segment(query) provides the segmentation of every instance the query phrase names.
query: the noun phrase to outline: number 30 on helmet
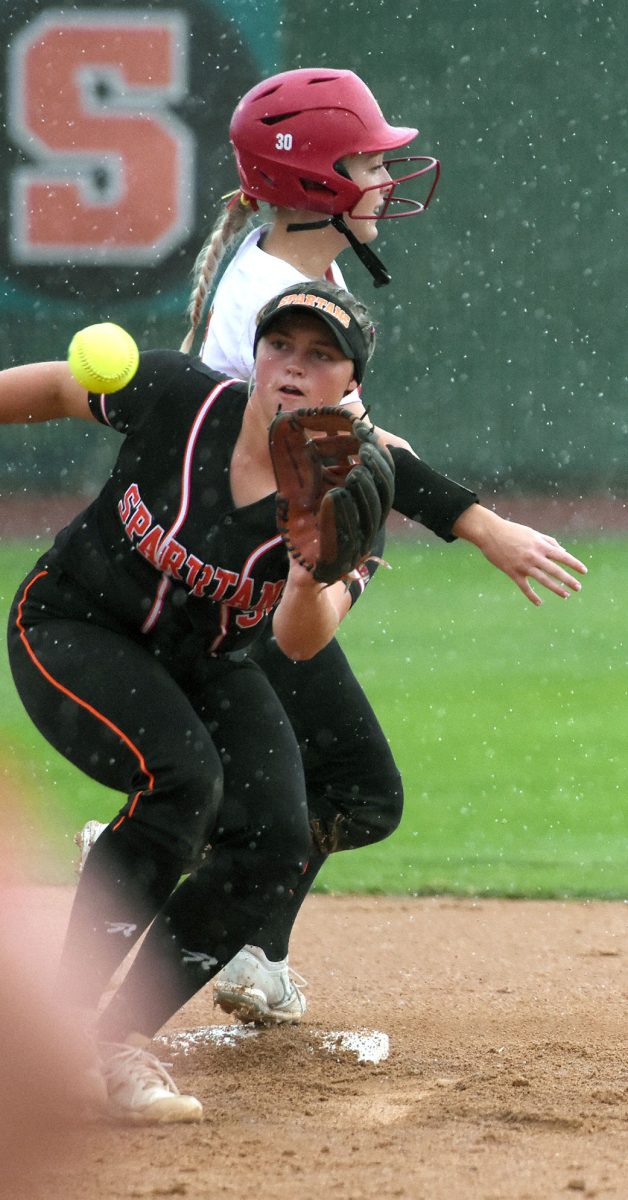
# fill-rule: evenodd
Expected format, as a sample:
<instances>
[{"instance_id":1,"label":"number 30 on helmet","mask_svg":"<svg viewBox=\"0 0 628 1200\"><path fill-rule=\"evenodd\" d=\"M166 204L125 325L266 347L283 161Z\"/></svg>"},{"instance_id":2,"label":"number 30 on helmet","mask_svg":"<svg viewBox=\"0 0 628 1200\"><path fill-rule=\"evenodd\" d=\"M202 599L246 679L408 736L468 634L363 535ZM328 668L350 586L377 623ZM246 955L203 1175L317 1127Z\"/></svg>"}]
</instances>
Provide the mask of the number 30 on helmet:
<instances>
[{"instance_id":1,"label":"number 30 on helmet","mask_svg":"<svg viewBox=\"0 0 628 1200\"><path fill-rule=\"evenodd\" d=\"M387 153L409 144L418 135L418 129L389 126L372 92L358 76L349 70L304 68L278 74L257 84L240 100L229 127L243 194L249 198L282 207L353 217L353 209L369 189L362 189L349 178L341 162L348 155L383 152L392 179L380 210L363 219L380 219L416 215L426 209L438 181L440 163L429 155L386 159ZM399 184L426 176L427 195L421 200L398 196L395 192ZM416 164L415 168L406 174L397 174L401 164ZM382 184L375 189L381 206Z\"/></svg>"}]
</instances>

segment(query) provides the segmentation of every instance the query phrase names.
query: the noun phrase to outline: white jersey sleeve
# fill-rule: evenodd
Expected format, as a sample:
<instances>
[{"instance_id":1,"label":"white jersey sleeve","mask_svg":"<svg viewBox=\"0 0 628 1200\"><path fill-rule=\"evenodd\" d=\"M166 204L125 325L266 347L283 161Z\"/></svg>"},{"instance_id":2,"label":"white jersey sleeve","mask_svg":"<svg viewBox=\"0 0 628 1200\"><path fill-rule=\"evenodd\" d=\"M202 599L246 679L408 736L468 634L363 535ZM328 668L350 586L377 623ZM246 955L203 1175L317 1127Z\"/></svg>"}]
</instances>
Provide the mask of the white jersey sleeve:
<instances>
[{"instance_id":1,"label":"white jersey sleeve","mask_svg":"<svg viewBox=\"0 0 628 1200\"><path fill-rule=\"evenodd\" d=\"M214 297L201 352L201 359L213 370L233 378L248 380L253 372L253 344L257 314L266 302L287 287L300 284L307 279L288 263L263 251L259 244L267 227L255 228L243 241L222 276ZM335 262L332 266L333 282L345 288L344 279Z\"/></svg>"}]
</instances>

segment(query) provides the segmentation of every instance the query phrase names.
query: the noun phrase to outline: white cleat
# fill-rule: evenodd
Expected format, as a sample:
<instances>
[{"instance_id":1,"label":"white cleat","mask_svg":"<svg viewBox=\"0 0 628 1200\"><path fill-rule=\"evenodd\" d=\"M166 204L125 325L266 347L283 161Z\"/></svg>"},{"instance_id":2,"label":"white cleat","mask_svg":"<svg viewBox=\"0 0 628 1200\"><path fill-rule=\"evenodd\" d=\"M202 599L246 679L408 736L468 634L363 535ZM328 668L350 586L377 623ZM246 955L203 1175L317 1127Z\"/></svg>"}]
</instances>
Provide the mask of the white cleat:
<instances>
[{"instance_id":1,"label":"white cleat","mask_svg":"<svg viewBox=\"0 0 628 1200\"><path fill-rule=\"evenodd\" d=\"M75 864L77 875L81 874L87 857L95 842L102 832L107 828L107 824L94 820L90 820L74 836L74 843L79 849L79 859Z\"/></svg>"},{"instance_id":2,"label":"white cleat","mask_svg":"<svg viewBox=\"0 0 628 1200\"><path fill-rule=\"evenodd\" d=\"M159 1059L138 1045L101 1043L99 1048L101 1057L101 1070L107 1090L107 1102L103 1114L110 1118L127 1122L149 1124L196 1122L202 1120L203 1110L201 1103L192 1095L182 1095L174 1082Z\"/></svg>"},{"instance_id":3,"label":"white cleat","mask_svg":"<svg viewBox=\"0 0 628 1200\"><path fill-rule=\"evenodd\" d=\"M300 1023L306 1010L306 1000L296 981L303 987L306 981L289 968L287 960L279 962L270 962L261 948L246 945L222 970L214 981L214 1004L244 1023L267 1025Z\"/></svg>"}]
</instances>

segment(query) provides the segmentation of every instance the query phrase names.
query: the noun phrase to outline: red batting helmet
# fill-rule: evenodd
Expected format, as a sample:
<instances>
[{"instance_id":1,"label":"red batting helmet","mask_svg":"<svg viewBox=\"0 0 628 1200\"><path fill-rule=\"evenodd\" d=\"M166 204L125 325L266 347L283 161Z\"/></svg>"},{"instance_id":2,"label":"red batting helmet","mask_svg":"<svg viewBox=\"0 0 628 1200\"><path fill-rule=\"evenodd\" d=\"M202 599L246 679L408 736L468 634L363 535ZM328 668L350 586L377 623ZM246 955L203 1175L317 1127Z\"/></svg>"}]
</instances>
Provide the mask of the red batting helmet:
<instances>
[{"instance_id":1,"label":"red batting helmet","mask_svg":"<svg viewBox=\"0 0 628 1200\"><path fill-rule=\"evenodd\" d=\"M281 73L264 80L249 91L238 104L231 121L230 134L238 167L242 192L248 197L278 206L333 214L350 213L364 193L343 171L341 160L348 155L390 151L406 145L417 136L418 129L389 126L367 85L353 71L319 68L304 68ZM422 168L402 177L404 181L427 172L436 172L426 202L408 201L412 212L420 212L429 200L437 179L439 165L434 158L396 158L394 162L421 162ZM386 213L398 179L391 184L387 202L379 216L407 215L411 213Z\"/></svg>"}]
</instances>

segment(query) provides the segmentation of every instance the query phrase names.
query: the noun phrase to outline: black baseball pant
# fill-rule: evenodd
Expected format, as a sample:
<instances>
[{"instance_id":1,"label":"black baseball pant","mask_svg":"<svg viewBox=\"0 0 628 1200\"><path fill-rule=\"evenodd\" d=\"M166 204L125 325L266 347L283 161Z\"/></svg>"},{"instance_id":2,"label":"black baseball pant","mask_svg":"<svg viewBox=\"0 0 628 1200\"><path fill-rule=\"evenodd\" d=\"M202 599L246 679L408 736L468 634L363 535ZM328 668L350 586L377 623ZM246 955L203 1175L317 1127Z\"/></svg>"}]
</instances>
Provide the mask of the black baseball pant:
<instances>
[{"instance_id":1,"label":"black baseball pant","mask_svg":"<svg viewBox=\"0 0 628 1200\"><path fill-rule=\"evenodd\" d=\"M264 919L287 903L306 865L310 842L303 772L296 736L265 674L253 663L203 656L197 639L145 639L119 626L68 578L45 569L37 568L19 589L9 621L9 655L15 683L26 710L45 738L62 754L92 778L127 795L126 802L92 849L79 882L62 957L61 985L72 1003L95 1006L113 972L152 921L152 928L102 1021L102 1037L120 1041L132 1030L150 1035L246 943L259 943ZM177 887L181 874L209 840L212 849L205 863Z\"/></svg>"},{"instance_id":2,"label":"black baseball pant","mask_svg":"<svg viewBox=\"0 0 628 1200\"><path fill-rule=\"evenodd\" d=\"M353 849L385 839L398 827L403 807L402 780L383 730L339 643L335 640L311 660L296 663L283 655L272 636L264 635L254 645L252 654L266 674L287 713L298 740L304 769L312 842L306 868L284 906L269 911L257 941L272 960L287 956L290 934L300 907L331 852Z\"/></svg>"}]
</instances>

